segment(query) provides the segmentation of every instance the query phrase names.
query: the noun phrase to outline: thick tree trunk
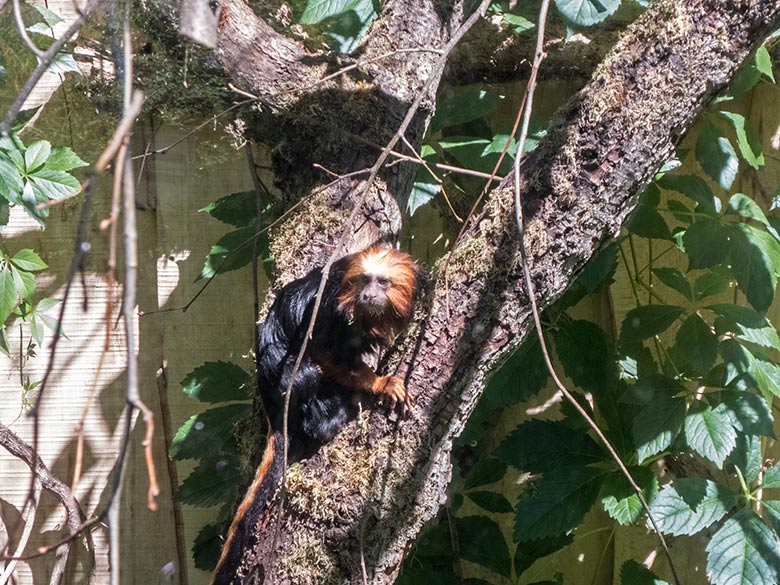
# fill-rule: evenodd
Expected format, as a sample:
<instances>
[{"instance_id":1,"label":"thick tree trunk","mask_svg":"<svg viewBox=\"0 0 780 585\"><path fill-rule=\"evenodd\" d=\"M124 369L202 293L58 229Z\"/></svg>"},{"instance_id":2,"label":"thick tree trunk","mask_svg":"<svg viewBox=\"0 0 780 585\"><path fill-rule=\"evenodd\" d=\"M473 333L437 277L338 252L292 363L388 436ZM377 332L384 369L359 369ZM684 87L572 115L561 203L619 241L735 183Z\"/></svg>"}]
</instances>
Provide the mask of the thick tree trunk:
<instances>
[{"instance_id":1,"label":"thick tree trunk","mask_svg":"<svg viewBox=\"0 0 780 585\"><path fill-rule=\"evenodd\" d=\"M450 442L461 431L492 370L517 347L530 329L529 310L520 276L510 181L505 180L490 196L481 215L455 251L449 269L448 285L436 278L421 314L390 360L417 400L412 418L401 421L381 407L365 414L315 456L289 469L287 498L280 517L278 497L258 526L259 544L245 558L249 584L264 575L270 583L392 583L404 554L425 522L433 517L444 500L450 476ZM731 80L738 67L780 21L779 0L657 0L623 37L594 74L593 80L558 113L542 146L524 162L522 191L527 219L527 242L536 294L542 306L557 298L591 255L613 237L653 173L673 154L674 145L704 105ZM394 63L378 62L358 75L281 98L270 87L288 88L325 73L326 65L318 57L292 51L277 64L257 63L245 53L255 47L224 34L219 54L229 73L274 105L267 111L277 130L277 169L282 187L295 196L309 193L318 179L307 166L315 161L344 174L370 166L378 153L364 141L382 144L392 135L437 55L423 52L397 56ZM327 257L359 192L359 180L344 180L314 198L276 234L275 251L287 278L305 272ZM372 56L403 46L443 46L461 19L459 4L388 1L365 46ZM399 230L400 215L397 201L404 202L413 171L395 168L383 174L357 225L347 228L356 232L353 245ZM420 141L430 103L408 135L414 145ZM330 121L363 138L362 142L327 129ZM240 60L225 57L235 51L245 52ZM231 16L237 0L224 3Z\"/></svg>"}]
</instances>

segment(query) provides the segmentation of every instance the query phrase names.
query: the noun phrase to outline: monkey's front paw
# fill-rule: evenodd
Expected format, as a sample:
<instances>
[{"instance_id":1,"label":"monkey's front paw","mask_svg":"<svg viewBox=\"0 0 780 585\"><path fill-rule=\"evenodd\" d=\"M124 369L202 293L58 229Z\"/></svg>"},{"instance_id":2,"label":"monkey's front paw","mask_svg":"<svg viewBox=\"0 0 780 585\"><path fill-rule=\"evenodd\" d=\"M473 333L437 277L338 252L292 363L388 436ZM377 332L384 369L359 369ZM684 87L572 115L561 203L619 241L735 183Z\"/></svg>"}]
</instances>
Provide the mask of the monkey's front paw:
<instances>
[{"instance_id":1,"label":"monkey's front paw","mask_svg":"<svg viewBox=\"0 0 780 585\"><path fill-rule=\"evenodd\" d=\"M394 408L399 402L402 406L403 415L411 409L412 403L410 394L406 390L403 380L396 376L385 376L380 378L381 388L379 392L390 397Z\"/></svg>"}]
</instances>

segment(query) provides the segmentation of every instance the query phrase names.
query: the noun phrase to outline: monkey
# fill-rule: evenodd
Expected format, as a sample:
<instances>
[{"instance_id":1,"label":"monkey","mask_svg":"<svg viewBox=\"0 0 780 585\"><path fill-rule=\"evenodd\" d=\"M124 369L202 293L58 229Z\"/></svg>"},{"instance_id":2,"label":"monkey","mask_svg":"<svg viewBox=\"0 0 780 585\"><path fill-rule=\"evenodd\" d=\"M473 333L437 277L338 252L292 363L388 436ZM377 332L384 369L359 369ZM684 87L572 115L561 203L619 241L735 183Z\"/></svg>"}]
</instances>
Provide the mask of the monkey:
<instances>
[{"instance_id":1,"label":"monkey","mask_svg":"<svg viewBox=\"0 0 780 585\"><path fill-rule=\"evenodd\" d=\"M211 585L229 585L236 578L243 553L253 545L255 524L280 483L283 475L285 394L290 387L289 409L287 415L288 461L294 461L309 457L336 435L347 422L355 417L362 398L368 394L388 397L394 407L400 404L404 414L411 406L411 399L402 379L393 375L379 375L368 365L410 322L424 275L423 271L410 255L394 249L374 245L334 261L324 288L312 335L296 372L295 365L309 325L323 272L320 267L283 287L272 304L257 340L256 362L260 397L269 422L269 433L265 451L254 479L233 518Z\"/></svg>"}]
</instances>

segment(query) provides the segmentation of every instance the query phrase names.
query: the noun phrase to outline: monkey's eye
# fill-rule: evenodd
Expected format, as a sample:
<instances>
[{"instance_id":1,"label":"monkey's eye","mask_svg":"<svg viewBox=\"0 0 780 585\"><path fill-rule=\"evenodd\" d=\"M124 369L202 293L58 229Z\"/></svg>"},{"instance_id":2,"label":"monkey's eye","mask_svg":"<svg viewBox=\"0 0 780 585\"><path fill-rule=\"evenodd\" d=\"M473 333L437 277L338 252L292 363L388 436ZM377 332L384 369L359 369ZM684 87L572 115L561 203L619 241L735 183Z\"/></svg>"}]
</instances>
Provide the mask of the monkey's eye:
<instances>
[{"instance_id":1,"label":"monkey's eye","mask_svg":"<svg viewBox=\"0 0 780 585\"><path fill-rule=\"evenodd\" d=\"M387 278L382 277L378 277L377 279L377 283L382 287L388 287L390 284L390 280Z\"/></svg>"}]
</instances>

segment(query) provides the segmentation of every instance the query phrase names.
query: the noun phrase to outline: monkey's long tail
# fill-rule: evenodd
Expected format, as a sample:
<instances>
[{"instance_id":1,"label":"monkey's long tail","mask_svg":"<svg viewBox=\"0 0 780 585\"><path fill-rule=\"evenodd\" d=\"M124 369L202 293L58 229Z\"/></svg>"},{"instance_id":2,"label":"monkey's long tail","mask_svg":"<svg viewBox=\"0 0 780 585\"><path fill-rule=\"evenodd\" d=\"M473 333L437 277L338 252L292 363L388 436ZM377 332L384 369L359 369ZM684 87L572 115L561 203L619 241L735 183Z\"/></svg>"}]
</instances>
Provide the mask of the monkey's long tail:
<instances>
[{"instance_id":1,"label":"monkey's long tail","mask_svg":"<svg viewBox=\"0 0 780 585\"><path fill-rule=\"evenodd\" d=\"M273 432L269 434L265 451L252 483L238 508L227 535L220 558L210 585L229 585L234 582L244 554L253 546L256 538L256 523L265 506L267 500L273 496L281 480L283 469L284 447L284 435L280 432Z\"/></svg>"}]
</instances>

